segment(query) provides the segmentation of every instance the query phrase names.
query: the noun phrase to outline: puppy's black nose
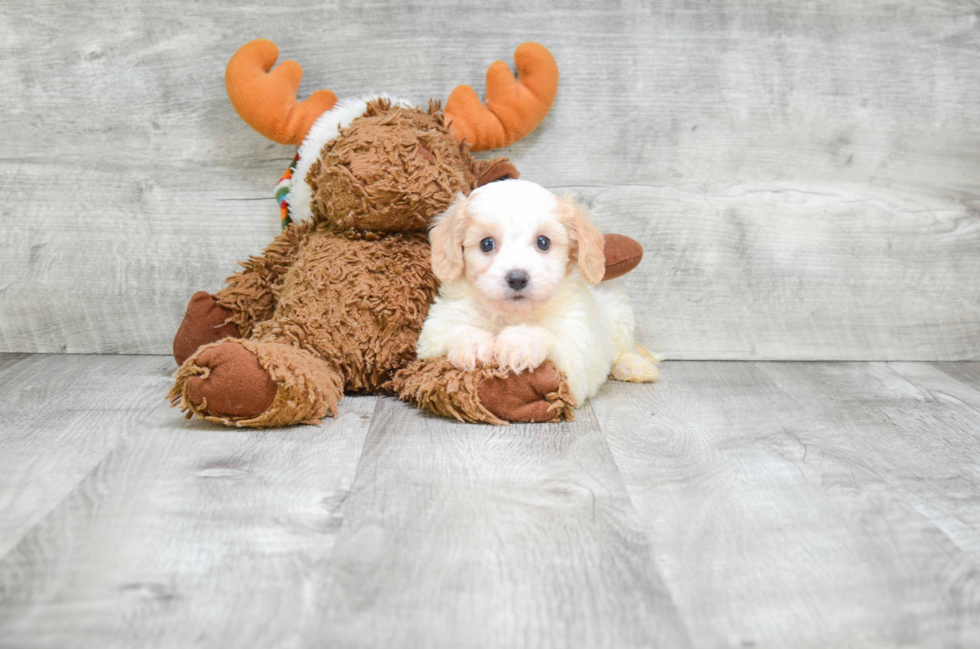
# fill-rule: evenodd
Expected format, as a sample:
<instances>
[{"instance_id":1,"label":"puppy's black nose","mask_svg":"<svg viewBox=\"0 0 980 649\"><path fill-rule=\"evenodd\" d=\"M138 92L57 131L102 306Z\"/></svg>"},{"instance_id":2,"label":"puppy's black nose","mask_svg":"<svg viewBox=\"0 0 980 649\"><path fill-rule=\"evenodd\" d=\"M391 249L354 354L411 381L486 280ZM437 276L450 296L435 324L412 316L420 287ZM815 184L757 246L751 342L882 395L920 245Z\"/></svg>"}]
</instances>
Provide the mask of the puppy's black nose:
<instances>
[{"instance_id":1,"label":"puppy's black nose","mask_svg":"<svg viewBox=\"0 0 980 649\"><path fill-rule=\"evenodd\" d=\"M529 276L527 272L522 270L512 270L507 273L506 277L506 281L512 290L521 290L526 287L529 281Z\"/></svg>"}]
</instances>

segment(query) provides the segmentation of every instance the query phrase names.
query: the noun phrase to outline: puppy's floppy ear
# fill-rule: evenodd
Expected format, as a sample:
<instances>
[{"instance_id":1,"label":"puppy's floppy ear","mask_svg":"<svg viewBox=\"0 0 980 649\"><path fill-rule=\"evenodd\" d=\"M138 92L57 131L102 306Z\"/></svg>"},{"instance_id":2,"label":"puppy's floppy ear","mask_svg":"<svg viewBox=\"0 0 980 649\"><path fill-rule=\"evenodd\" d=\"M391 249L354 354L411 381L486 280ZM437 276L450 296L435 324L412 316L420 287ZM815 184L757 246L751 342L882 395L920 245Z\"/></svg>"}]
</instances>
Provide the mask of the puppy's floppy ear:
<instances>
[{"instance_id":1,"label":"puppy's floppy ear","mask_svg":"<svg viewBox=\"0 0 980 649\"><path fill-rule=\"evenodd\" d=\"M466 207L469 201L461 192L447 211L435 218L430 231L431 255L432 268L435 275L441 282L446 283L457 280L462 274L464 268L463 245L466 222Z\"/></svg>"},{"instance_id":2,"label":"puppy's floppy ear","mask_svg":"<svg viewBox=\"0 0 980 649\"><path fill-rule=\"evenodd\" d=\"M595 285L601 282L605 273L604 240L603 236L591 221L585 209L570 196L566 195L557 199L560 219L568 231L572 245L572 258L576 260L585 278L590 285Z\"/></svg>"}]
</instances>

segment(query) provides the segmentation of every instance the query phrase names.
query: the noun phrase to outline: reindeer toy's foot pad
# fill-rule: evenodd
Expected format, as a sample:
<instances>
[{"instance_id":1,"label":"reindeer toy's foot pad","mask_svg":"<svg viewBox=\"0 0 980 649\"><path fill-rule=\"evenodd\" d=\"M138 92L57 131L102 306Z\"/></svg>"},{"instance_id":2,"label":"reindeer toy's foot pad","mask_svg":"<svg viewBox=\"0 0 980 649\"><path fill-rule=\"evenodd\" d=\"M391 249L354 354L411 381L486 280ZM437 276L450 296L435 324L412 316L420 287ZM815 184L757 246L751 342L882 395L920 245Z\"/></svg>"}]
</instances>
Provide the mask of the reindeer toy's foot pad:
<instances>
[{"instance_id":1,"label":"reindeer toy's foot pad","mask_svg":"<svg viewBox=\"0 0 980 649\"><path fill-rule=\"evenodd\" d=\"M343 394L343 382L338 372L328 363L303 350L284 343L238 339L223 341L203 347L186 361L175 374L176 382L169 395L172 404L201 419L233 426L270 427L299 423L318 424L323 417L337 414L337 405Z\"/></svg>"}]
</instances>

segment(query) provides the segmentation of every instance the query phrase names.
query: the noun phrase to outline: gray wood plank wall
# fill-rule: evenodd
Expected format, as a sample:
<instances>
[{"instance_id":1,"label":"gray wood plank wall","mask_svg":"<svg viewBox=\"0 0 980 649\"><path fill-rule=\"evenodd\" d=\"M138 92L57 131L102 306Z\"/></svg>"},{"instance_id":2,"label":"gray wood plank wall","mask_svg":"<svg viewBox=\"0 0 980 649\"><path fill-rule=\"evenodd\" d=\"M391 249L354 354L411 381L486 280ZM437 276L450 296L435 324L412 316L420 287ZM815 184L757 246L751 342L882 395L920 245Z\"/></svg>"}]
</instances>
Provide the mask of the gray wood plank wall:
<instances>
[{"instance_id":1,"label":"gray wood plank wall","mask_svg":"<svg viewBox=\"0 0 980 649\"><path fill-rule=\"evenodd\" d=\"M253 37L269 37L307 69L301 93L327 86L342 96L381 90L417 101L444 97L460 82L481 90L485 68L524 40L538 40L553 50L563 73L557 103L537 133L507 151L526 178L583 197L603 229L633 234L647 249L644 264L626 281L638 307L640 340L676 359L980 359L980 4L974 0L798 3L791 0L692 2L498 3L377 1L367 4L120 1L80 3L41 0L0 12L0 197L0 351L167 353L188 297L197 289L218 289L237 261L257 252L277 233L277 210L270 194L294 150L263 140L236 117L223 92L223 66L235 48Z\"/></svg>"}]
</instances>

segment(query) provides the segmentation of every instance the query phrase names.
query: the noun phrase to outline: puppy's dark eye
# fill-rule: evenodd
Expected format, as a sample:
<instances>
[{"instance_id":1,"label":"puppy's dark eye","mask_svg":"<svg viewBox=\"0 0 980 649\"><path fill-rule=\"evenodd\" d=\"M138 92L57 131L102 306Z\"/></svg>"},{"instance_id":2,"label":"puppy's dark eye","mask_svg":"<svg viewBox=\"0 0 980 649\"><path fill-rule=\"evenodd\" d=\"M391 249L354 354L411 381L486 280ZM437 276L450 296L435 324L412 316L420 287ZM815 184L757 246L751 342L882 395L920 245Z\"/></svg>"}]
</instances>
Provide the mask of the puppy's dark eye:
<instances>
[{"instance_id":1,"label":"puppy's dark eye","mask_svg":"<svg viewBox=\"0 0 980 649\"><path fill-rule=\"evenodd\" d=\"M537 248L542 251L547 251L550 247L550 241L547 237L543 236L539 236L537 239Z\"/></svg>"},{"instance_id":2,"label":"puppy's dark eye","mask_svg":"<svg viewBox=\"0 0 980 649\"><path fill-rule=\"evenodd\" d=\"M495 244L493 237L488 237L481 240L480 245L481 250L485 253L488 253L494 250Z\"/></svg>"}]
</instances>

